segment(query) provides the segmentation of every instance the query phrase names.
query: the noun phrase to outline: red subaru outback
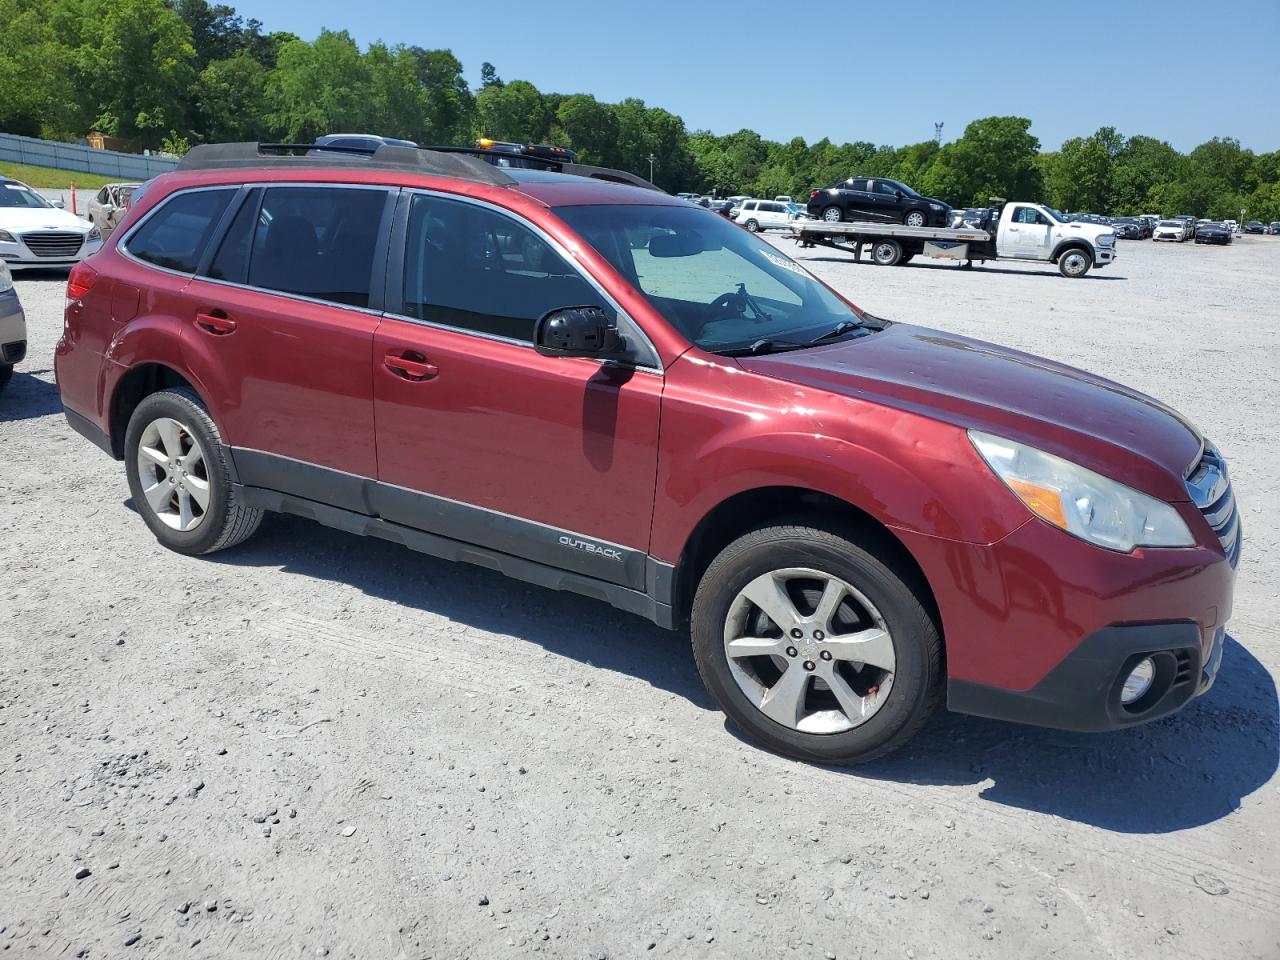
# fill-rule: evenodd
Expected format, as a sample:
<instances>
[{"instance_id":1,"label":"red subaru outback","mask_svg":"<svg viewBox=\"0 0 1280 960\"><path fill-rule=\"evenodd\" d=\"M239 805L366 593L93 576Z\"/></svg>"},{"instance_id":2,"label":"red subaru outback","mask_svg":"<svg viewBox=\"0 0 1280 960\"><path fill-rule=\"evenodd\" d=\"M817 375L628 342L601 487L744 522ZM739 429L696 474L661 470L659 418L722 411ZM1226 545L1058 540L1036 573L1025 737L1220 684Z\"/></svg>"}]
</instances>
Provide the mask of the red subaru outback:
<instances>
[{"instance_id":1,"label":"red subaru outback","mask_svg":"<svg viewBox=\"0 0 1280 960\"><path fill-rule=\"evenodd\" d=\"M247 144L195 148L176 172L151 182L102 251L72 271L56 374L70 425L124 464L133 501L161 544L190 555L231 547L254 533L264 510L282 511L605 601L671 628L689 627L701 677L730 718L767 747L817 761L865 761L903 744L945 693L950 709L1076 730L1110 730L1168 715L1208 688L1220 663L1242 533L1223 459L1186 419L1149 397L1069 367L963 337L879 319L856 308L773 247L712 213L649 189L558 172L497 168L470 156L384 146L373 158L295 157Z\"/></svg>"}]
</instances>

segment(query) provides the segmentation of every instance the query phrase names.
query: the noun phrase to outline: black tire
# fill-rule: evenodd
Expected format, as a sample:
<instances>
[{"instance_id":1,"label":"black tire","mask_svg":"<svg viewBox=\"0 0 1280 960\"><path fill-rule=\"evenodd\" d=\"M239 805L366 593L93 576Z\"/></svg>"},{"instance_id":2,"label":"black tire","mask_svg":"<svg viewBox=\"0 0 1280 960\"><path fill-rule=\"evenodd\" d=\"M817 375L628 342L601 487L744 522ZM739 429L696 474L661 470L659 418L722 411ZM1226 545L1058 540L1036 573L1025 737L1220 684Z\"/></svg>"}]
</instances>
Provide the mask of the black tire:
<instances>
[{"instance_id":1,"label":"black tire","mask_svg":"<svg viewBox=\"0 0 1280 960\"><path fill-rule=\"evenodd\" d=\"M2 392L12 377L14 367L10 364L0 364L0 392Z\"/></svg>"},{"instance_id":2,"label":"black tire","mask_svg":"<svg viewBox=\"0 0 1280 960\"><path fill-rule=\"evenodd\" d=\"M832 205L825 208L821 211L821 219L825 222L842 222L845 218L843 211L837 206Z\"/></svg>"},{"instance_id":3,"label":"black tire","mask_svg":"<svg viewBox=\"0 0 1280 960\"><path fill-rule=\"evenodd\" d=\"M907 210L903 217L903 224L907 226L920 227L926 227L928 224L928 217L925 212L917 209Z\"/></svg>"},{"instance_id":4,"label":"black tire","mask_svg":"<svg viewBox=\"0 0 1280 960\"><path fill-rule=\"evenodd\" d=\"M1076 279L1085 276L1092 267L1094 262L1091 252L1080 247L1072 247L1062 252L1059 258L1058 264L1061 275L1070 279Z\"/></svg>"},{"instance_id":5,"label":"black tire","mask_svg":"<svg viewBox=\"0 0 1280 960\"><path fill-rule=\"evenodd\" d=\"M904 252L900 243L892 239L883 239L874 242L871 251L872 261L878 265L885 266L892 266L900 264L903 260Z\"/></svg>"},{"instance_id":6,"label":"black tire","mask_svg":"<svg viewBox=\"0 0 1280 960\"><path fill-rule=\"evenodd\" d=\"M237 545L253 534L259 526L264 511L245 505L236 494L218 428L195 393L188 388L170 388L152 394L142 400L132 414L125 434L124 453L129 489L138 512L161 544L179 553L197 555L210 553ZM177 420L189 432L183 439L200 446L209 491L208 504L199 523L185 532L166 524L148 502L140 475L138 450L144 430L159 418Z\"/></svg>"},{"instance_id":7,"label":"black tire","mask_svg":"<svg viewBox=\"0 0 1280 960\"><path fill-rule=\"evenodd\" d=\"M748 231L754 233L759 232L760 228L758 221L754 219L750 219L746 221L745 226Z\"/></svg>"},{"instance_id":8,"label":"black tire","mask_svg":"<svg viewBox=\"0 0 1280 960\"><path fill-rule=\"evenodd\" d=\"M936 625L920 600L925 588L884 543L874 543L856 535L805 525L777 525L749 532L725 548L708 567L697 589L692 612L691 635L696 663L707 689L731 721L756 742L779 753L821 763L850 764L870 761L893 751L910 739L937 706L943 684L942 644ZM891 687L882 705L860 725L835 733L807 733L770 719L751 701L735 679L725 651L724 630L736 597L755 577L788 567L810 568L841 579L862 593L878 608L891 635L896 660Z\"/></svg>"},{"instance_id":9,"label":"black tire","mask_svg":"<svg viewBox=\"0 0 1280 960\"><path fill-rule=\"evenodd\" d=\"M904 265L911 262L915 255L914 253L908 252L904 252L899 262L900 265Z\"/></svg>"}]
</instances>

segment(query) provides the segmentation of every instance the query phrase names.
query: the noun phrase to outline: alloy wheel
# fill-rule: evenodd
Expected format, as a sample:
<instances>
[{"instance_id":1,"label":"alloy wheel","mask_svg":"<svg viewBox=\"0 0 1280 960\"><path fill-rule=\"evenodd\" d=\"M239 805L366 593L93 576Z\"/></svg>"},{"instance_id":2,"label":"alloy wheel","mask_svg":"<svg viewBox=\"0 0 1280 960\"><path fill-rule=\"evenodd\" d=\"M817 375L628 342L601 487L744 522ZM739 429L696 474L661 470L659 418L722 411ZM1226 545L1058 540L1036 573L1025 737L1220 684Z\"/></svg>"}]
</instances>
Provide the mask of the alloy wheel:
<instances>
[{"instance_id":1,"label":"alloy wheel","mask_svg":"<svg viewBox=\"0 0 1280 960\"><path fill-rule=\"evenodd\" d=\"M913 227L921 227L925 226L925 217L923 213L919 211L912 211L907 214L905 221L905 225Z\"/></svg>"},{"instance_id":2,"label":"alloy wheel","mask_svg":"<svg viewBox=\"0 0 1280 960\"><path fill-rule=\"evenodd\" d=\"M896 663L893 639L883 617L867 597L843 579L811 568L784 568L756 577L737 594L729 608L724 627L724 648L729 668L742 693L757 709L779 724L804 733L830 734L848 731L870 720L885 703L892 687Z\"/></svg>"},{"instance_id":3,"label":"alloy wheel","mask_svg":"<svg viewBox=\"0 0 1280 960\"><path fill-rule=\"evenodd\" d=\"M159 417L147 424L140 437L137 450L137 464L139 480L146 504L163 523L176 531L189 532L198 527L206 517L210 502L210 484L204 452L190 429L179 421L168 417Z\"/></svg>"}]
</instances>

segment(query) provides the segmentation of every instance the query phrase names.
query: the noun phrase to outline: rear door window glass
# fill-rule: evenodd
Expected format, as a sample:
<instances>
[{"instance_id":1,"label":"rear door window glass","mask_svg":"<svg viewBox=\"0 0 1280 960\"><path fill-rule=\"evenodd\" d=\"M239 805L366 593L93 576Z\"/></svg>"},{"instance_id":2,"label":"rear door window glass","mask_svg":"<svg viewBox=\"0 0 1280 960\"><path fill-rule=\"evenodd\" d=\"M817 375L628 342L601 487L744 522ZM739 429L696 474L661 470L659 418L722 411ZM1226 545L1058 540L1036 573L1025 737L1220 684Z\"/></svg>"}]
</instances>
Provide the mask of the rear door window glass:
<instances>
[{"instance_id":1,"label":"rear door window glass","mask_svg":"<svg viewBox=\"0 0 1280 960\"><path fill-rule=\"evenodd\" d=\"M352 306L367 307L370 299L372 265L386 202L386 190L325 187L280 187L266 189L254 227L247 281L248 285Z\"/></svg>"},{"instance_id":2,"label":"rear door window glass","mask_svg":"<svg viewBox=\"0 0 1280 960\"><path fill-rule=\"evenodd\" d=\"M165 202L144 221L128 240L126 250L135 257L157 266L185 273L194 273L207 243L236 192L235 188L200 190L180 193Z\"/></svg>"}]
</instances>

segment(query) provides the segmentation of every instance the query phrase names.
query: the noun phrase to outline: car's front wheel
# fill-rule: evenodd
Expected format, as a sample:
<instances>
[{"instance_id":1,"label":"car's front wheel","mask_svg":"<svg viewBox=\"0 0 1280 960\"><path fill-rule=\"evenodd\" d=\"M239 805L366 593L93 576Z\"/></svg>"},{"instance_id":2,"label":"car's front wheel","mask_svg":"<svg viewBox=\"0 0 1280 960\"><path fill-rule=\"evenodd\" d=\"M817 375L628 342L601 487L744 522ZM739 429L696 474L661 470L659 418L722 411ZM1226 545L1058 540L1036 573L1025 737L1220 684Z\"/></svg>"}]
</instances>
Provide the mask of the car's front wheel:
<instances>
[{"instance_id":1,"label":"car's front wheel","mask_svg":"<svg viewBox=\"0 0 1280 960\"><path fill-rule=\"evenodd\" d=\"M925 227L927 224L927 216L923 211L917 210L910 210L905 215L903 221L904 225L912 227Z\"/></svg>"},{"instance_id":2,"label":"car's front wheel","mask_svg":"<svg viewBox=\"0 0 1280 960\"><path fill-rule=\"evenodd\" d=\"M125 465L132 498L145 523L164 546L181 553L195 555L213 552L238 544L257 530L263 511L243 504L235 490L218 428L194 392L184 388L171 388L149 395L137 407L129 420L125 438Z\"/></svg>"},{"instance_id":3,"label":"car's front wheel","mask_svg":"<svg viewBox=\"0 0 1280 960\"><path fill-rule=\"evenodd\" d=\"M821 215L822 220L826 222L839 222L843 220L843 214L840 208L834 205L824 208Z\"/></svg>"},{"instance_id":4,"label":"car's front wheel","mask_svg":"<svg viewBox=\"0 0 1280 960\"><path fill-rule=\"evenodd\" d=\"M1079 278L1085 276L1093 264L1093 258L1089 252L1080 248L1072 248L1063 253L1059 260L1059 271L1066 278Z\"/></svg>"},{"instance_id":5,"label":"car's front wheel","mask_svg":"<svg viewBox=\"0 0 1280 960\"><path fill-rule=\"evenodd\" d=\"M754 233L759 232L760 226L758 222L754 219L748 219L745 224L747 231Z\"/></svg>"},{"instance_id":6,"label":"car's front wheel","mask_svg":"<svg viewBox=\"0 0 1280 960\"><path fill-rule=\"evenodd\" d=\"M855 538L821 528L787 525L756 530L729 544L708 567L695 596L691 630L696 663L706 686L730 720L767 748L803 759L832 763L864 762L891 752L911 737L935 707L941 688L941 643L936 626L922 604L914 578L887 550L865 549Z\"/></svg>"}]
</instances>

